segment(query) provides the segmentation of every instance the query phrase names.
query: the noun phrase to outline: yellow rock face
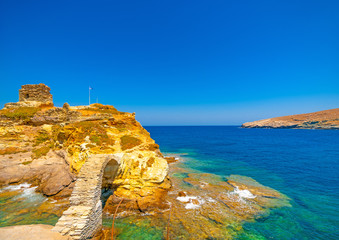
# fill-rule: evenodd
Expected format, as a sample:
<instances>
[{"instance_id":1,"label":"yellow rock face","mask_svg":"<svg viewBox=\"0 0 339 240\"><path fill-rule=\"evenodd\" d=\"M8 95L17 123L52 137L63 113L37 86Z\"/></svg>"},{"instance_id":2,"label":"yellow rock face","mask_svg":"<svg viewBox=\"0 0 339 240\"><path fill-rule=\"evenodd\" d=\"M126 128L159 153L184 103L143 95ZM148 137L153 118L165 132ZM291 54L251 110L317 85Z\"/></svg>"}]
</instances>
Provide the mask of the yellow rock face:
<instances>
[{"instance_id":1,"label":"yellow rock face","mask_svg":"<svg viewBox=\"0 0 339 240\"><path fill-rule=\"evenodd\" d=\"M156 187L160 185L165 179L167 175L168 171L168 166L166 160L161 157L157 156L157 153L150 151L141 151L137 150L135 151L124 155L122 163L120 167L121 172L115 179L113 184L119 187L115 190L115 195L121 197L140 197L153 194L157 190Z\"/></svg>"},{"instance_id":2,"label":"yellow rock face","mask_svg":"<svg viewBox=\"0 0 339 240\"><path fill-rule=\"evenodd\" d=\"M5 154L16 153L21 151L32 152L32 158L41 157L45 156L49 150L64 150L68 153L66 160L69 165L71 172L77 174L83 165L91 154L103 154L124 153L124 158L119 170L119 174L112 183L116 188L115 195L122 197L128 197L132 198L154 194L158 186L162 184L166 177L168 172L168 166L166 161L159 150L159 146L151 138L149 133L135 119L135 115L130 113L119 112L112 106L97 104L93 104L90 106L83 106L62 108L50 107L41 107L35 110L34 114L26 114L26 109L21 110L17 108L15 111L25 115L10 115L11 109L1 110L0 113L0 147L0 153Z\"/></svg>"}]
</instances>

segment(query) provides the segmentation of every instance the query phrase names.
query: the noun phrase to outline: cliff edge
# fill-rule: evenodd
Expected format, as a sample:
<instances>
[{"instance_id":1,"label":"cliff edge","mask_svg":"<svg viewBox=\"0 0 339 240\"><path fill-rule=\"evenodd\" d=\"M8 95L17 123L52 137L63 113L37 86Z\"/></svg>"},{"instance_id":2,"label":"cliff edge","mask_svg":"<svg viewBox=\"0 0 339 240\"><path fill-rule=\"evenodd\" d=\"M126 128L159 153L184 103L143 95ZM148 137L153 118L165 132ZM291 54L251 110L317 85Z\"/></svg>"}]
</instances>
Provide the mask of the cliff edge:
<instances>
[{"instance_id":1,"label":"cliff edge","mask_svg":"<svg viewBox=\"0 0 339 240\"><path fill-rule=\"evenodd\" d=\"M61 107L54 107L52 96L49 92L50 88L43 84L24 85L19 92L19 102L6 104L4 109L0 110L0 172L0 186L9 184L26 182L39 187L36 189L48 197L55 196L62 198L66 198L70 196L80 170L89 157L98 154L121 154L125 156L120 165L115 178L109 187L114 189L114 196L139 201L139 208L146 209L150 202L159 200L164 192L171 187L168 177L168 165L157 145L148 132L136 121L134 113L121 112L109 105L95 104L88 106L70 106L66 103Z\"/></svg>"},{"instance_id":2,"label":"cliff edge","mask_svg":"<svg viewBox=\"0 0 339 240\"><path fill-rule=\"evenodd\" d=\"M293 115L273 118L250 122L245 123L240 127L245 128L284 128L307 129L339 129L339 108L335 108L337 109L333 109L304 114Z\"/></svg>"}]
</instances>

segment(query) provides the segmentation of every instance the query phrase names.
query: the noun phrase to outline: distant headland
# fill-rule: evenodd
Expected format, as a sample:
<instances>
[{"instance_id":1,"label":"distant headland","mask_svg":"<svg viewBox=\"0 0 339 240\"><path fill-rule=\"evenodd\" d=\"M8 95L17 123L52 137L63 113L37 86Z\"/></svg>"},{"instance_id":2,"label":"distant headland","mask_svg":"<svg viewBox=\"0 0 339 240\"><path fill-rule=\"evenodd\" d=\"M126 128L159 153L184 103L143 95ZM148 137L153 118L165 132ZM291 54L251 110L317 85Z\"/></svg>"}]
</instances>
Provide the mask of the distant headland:
<instances>
[{"instance_id":1,"label":"distant headland","mask_svg":"<svg viewBox=\"0 0 339 240\"><path fill-rule=\"evenodd\" d=\"M74 239L89 239L101 228L103 208L113 208L123 198L130 211L145 212L149 209L153 210L158 203L163 203L164 196L171 187L171 182L168 177L168 165L158 146L143 127L135 119L135 113L120 112L111 105L93 104L86 106L70 106L67 102L61 107L55 107L53 103L53 97L48 86L42 83L25 85L19 90L19 101L5 104L4 108L0 110L0 169L2 173L0 177L0 187L12 184L32 185L37 187L36 191L56 201L62 199L68 202L61 211L63 213L53 230L70 236ZM101 196L102 189L110 189L112 193L106 203L102 205ZM36 212L47 214L44 209ZM163 208L169 208L165 203ZM38 214L37 219L42 217Z\"/></svg>"},{"instance_id":2,"label":"distant headland","mask_svg":"<svg viewBox=\"0 0 339 240\"><path fill-rule=\"evenodd\" d=\"M282 128L305 129L339 129L339 108L332 109L310 113L278 117L261 120L250 122L244 123L241 128Z\"/></svg>"}]
</instances>

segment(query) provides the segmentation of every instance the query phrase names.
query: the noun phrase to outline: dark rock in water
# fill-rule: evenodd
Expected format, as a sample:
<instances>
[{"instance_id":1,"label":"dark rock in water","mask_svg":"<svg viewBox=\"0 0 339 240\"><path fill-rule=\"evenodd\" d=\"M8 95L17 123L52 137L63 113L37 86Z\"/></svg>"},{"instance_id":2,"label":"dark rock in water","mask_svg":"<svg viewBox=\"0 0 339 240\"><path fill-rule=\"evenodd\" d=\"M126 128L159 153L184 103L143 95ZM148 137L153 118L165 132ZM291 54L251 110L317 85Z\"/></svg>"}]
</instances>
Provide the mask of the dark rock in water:
<instances>
[{"instance_id":1,"label":"dark rock in water","mask_svg":"<svg viewBox=\"0 0 339 240\"><path fill-rule=\"evenodd\" d=\"M182 191L179 191L178 194L179 197L185 197L186 195L186 193Z\"/></svg>"},{"instance_id":2,"label":"dark rock in water","mask_svg":"<svg viewBox=\"0 0 339 240\"><path fill-rule=\"evenodd\" d=\"M179 161L174 157L163 157L167 160L168 164L173 163Z\"/></svg>"}]
</instances>

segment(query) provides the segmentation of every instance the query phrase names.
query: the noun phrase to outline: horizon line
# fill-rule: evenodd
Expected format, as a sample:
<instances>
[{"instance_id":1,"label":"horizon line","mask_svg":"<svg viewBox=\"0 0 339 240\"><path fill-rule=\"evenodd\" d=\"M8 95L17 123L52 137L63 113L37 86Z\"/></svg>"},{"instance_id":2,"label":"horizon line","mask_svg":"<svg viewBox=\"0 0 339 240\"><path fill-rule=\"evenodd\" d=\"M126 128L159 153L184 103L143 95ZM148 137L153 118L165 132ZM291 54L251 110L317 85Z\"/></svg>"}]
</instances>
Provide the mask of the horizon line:
<instances>
[{"instance_id":1,"label":"horizon line","mask_svg":"<svg viewBox=\"0 0 339 240\"><path fill-rule=\"evenodd\" d=\"M238 127L242 125L242 124L238 125L141 125L144 127L222 127L220 126L229 127Z\"/></svg>"}]
</instances>

